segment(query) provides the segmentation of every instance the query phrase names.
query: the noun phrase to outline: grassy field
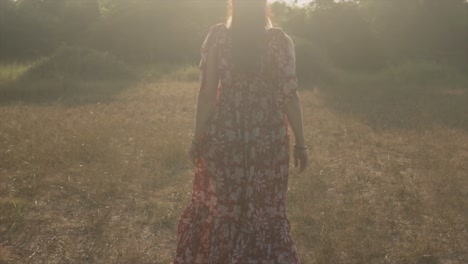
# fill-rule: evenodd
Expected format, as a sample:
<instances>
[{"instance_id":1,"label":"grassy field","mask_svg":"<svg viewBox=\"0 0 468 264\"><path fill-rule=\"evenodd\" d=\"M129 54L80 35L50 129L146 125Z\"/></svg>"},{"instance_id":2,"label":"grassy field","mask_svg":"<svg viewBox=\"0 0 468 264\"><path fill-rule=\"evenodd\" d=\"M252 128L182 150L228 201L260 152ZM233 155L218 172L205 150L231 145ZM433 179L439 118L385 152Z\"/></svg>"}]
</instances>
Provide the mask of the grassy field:
<instances>
[{"instance_id":1,"label":"grassy field","mask_svg":"<svg viewBox=\"0 0 468 264\"><path fill-rule=\"evenodd\" d=\"M190 200L192 168L186 157L193 129L197 83L185 81L151 81L140 83L107 101L70 104L55 102L39 103L3 102L0 107L0 263L103 263L170 263L174 252L177 218ZM303 263L355 263L468 264L467 202L468 198L468 131L466 127L468 103L466 90L429 90L415 102L409 96L395 91L394 95L362 90L357 91L309 89L302 92L306 140L311 149L311 167L300 176L293 169L289 183L288 209L293 232Z\"/></svg>"}]
</instances>

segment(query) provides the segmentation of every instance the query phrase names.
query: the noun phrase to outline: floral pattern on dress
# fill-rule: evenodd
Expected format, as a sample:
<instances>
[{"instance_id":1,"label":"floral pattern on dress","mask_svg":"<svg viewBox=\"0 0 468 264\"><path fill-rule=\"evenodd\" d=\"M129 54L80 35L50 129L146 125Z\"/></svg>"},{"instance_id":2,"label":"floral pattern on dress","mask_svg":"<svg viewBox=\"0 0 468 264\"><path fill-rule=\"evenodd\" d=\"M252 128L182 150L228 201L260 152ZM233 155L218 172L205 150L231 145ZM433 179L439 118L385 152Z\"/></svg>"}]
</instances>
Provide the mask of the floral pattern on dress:
<instances>
[{"instance_id":1,"label":"floral pattern on dress","mask_svg":"<svg viewBox=\"0 0 468 264\"><path fill-rule=\"evenodd\" d=\"M259 73L249 76L236 72L230 56L230 30L223 24L217 24L211 28L202 46L200 68L200 89L204 89L206 60L208 52L214 48L217 58L217 69L220 82L215 112L203 135L201 153L196 165L191 202L181 215L178 226L177 249L174 264L295 264L300 263L296 247L291 238L290 227L285 208L290 155L288 123L282 109L287 102L295 93L297 86L295 67L294 45L290 37L278 28L268 29L267 48L262 58L262 66Z\"/></svg>"}]
</instances>

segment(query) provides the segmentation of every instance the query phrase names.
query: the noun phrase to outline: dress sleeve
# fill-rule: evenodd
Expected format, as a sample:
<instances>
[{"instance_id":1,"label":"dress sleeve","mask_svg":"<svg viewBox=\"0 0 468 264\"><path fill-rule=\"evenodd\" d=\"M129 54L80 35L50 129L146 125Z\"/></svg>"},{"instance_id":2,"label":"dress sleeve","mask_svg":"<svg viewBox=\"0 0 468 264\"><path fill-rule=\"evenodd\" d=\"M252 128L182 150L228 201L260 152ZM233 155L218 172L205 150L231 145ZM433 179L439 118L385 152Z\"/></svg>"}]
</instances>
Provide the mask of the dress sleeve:
<instances>
[{"instance_id":1,"label":"dress sleeve","mask_svg":"<svg viewBox=\"0 0 468 264\"><path fill-rule=\"evenodd\" d=\"M297 89L298 83L296 72L296 61L294 44L291 38L285 33L281 31L278 42L278 47L276 50L277 54L276 55L277 59L276 63L277 81L277 87L275 93L275 97L278 104L281 108L292 98L295 93Z\"/></svg>"},{"instance_id":2,"label":"dress sleeve","mask_svg":"<svg viewBox=\"0 0 468 264\"><path fill-rule=\"evenodd\" d=\"M220 25L216 25L211 27L205 39L201 48L201 59L199 65L200 77L199 75L200 83L200 90L202 90L205 86L205 73L208 55L211 49L216 49L217 45L217 33L219 29Z\"/></svg>"}]
</instances>

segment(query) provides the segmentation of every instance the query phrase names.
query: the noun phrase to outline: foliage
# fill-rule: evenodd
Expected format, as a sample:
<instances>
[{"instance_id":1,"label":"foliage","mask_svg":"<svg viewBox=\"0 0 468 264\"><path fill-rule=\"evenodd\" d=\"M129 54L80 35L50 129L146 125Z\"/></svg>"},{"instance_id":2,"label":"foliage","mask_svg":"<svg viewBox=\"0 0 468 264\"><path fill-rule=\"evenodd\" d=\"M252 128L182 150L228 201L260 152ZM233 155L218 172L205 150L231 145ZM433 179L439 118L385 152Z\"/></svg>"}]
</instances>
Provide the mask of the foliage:
<instances>
[{"instance_id":1,"label":"foliage","mask_svg":"<svg viewBox=\"0 0 468 264\"><path fill-rule=\"evenodd\" d=\"M64 46L58 49L54 54L29 65L15 68L14 63L9 66L5 66L3 72L15 74L4 80L8 81L0 87L0 97L2 102L23 101L34 102L63 101L66 103L79 101L83 102L102 101L108 98L137 80L137 74L125 64L112 55L85 48Z\"/></svg>"},{"instance_id":2,"label":"foliage","mask_svg":"<svg viewBox=\"0 0 468 264\"><path fill-rule=\"evenodd\" d=\"M425 87L429 90L435 87L441 87L448 84L452 87L466 89L468 85L468 81L466 77L461 74L460 71L447 64L442 64L429 61L410 61L390 66L380 71L371 73L367 72L353 72L335 68L332 70L331 77L327 83L335 85L351 87L404 87L406 88L410 86Z\"/></svg>"},{"instance_id":3,"label":"foliage","mask_svg":"<svg viewBox=\"0 0 468 264\"><path fill-rule=\"evenodd\" d=\"M32 0L0 0L0 60L29 59L46 55L51 53L58 47L64 43L78 43L87 29L99 19L99 13L97 0L82 0L78 1L68 0L54 1L56 0L44 0L40 1Z\"/></svg>"},{"instance_id":4,"label":"foliage","mask_svg":"<svg viewBox=\"0 0 468 264\"><path fill-rule=\"evenodd\" d=\"M297 73L301 81L313 84L320 84L329 83L335 76L335 68L331 60L326 52L315 43L305 38L295 37L296 58L297 62Z\"/></svg>"},{"instance_id":5,"label":"foliage","mask_svg":"<svg viewBox=\"0 0 468 264\"><path fill-rule=\"evenodd\" d=\"M324 83L335 80L333 72L344 71L350 74L378 74L398 65L422 61L439 65L446 65L460 76L465 75L468 68L468 3L464 0L404 0L398 1L376 0L347 1L317 0L306 6L289 5L279 2L271 4L274 21L291 35L297 43L299 78L315 83ZM86 47L113 54L126 62L143 65L174 63L196 64L199 57L199 48L210 26L224 20L226 1L203 1L92 0L42 0L0 0L0 60L11 60L32 59L50 55L59 47L65 45Z\"/></svg>"},{"instance_id":6,"label":"foliage","mask_svg":"<svg viewBox=\"0 0 468 264\"><path fill-rule=\"evenodd\" d=\"M93 50L84 48L63 46L56 51L50 58L44 60L27 71L22 78L29 81L40 80L60 80L64 79L71 80L92 81L101 80L123 80L133 78L134 74L126 65L108 53L103 53Z\"/></svg>"},{"instance_id":7,"label":"foliage","mask_svg":"<svg viewBox=\"0 0 468 264\"><path fill-rule=\"evenodd\" d=\"M214 23L220 21L224 13L224 3L211 1L156 1L137 0L133 1L122 1L113 4L105 19L101 19L89 33L88 44L101 50L109 51L128 61L149 64L165 62L193 62L197 60L200 46L210 26Z\"/></svg>"}]
</instances>

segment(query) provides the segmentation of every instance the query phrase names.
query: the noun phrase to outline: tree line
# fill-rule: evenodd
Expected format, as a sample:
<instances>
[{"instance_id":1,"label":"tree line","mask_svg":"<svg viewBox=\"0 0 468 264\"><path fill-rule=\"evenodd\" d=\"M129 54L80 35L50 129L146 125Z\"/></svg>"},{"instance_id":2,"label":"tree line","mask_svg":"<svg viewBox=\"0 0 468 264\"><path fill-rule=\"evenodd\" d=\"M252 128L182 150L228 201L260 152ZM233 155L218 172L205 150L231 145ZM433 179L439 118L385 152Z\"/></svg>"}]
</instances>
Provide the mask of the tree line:
<instances>
[{"instance_id":1,"label":"tree line","mask_svg":"<svg viewBox=\"0 0 468 264\"><path fill-rule=\"evenodd\" d=\"M422 62L448 66L468 74L468 2L464 0L360 0L348 1L316 0L305 6L292 6L277 1L271 5L274 23L284 28L295 39L299 69L305 77L305 72L315 72L318 77L325 76L330 68L353 72L374 72L405 63ZM0 61L29 60L50 55L60 46L72 46L85 47L112 54L128 63L146 64L167 63L197 63L201 43L211 25L224 20L226 12L226 1L194 0L163 1L135 0L0 0Z\"/></svg>"}]
</instances>

